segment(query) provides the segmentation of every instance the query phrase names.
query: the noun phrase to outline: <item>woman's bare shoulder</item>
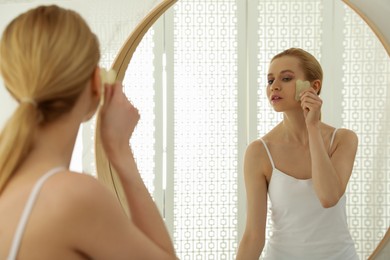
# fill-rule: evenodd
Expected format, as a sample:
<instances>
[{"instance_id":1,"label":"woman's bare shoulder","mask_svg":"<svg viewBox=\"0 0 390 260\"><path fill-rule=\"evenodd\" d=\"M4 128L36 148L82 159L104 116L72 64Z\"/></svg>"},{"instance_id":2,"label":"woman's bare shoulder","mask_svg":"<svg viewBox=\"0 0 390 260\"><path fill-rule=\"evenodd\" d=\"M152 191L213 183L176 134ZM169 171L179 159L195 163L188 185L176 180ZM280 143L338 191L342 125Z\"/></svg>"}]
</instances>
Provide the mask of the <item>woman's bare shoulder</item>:
<instances>
[{"instance_id":1,"label":"woman's bare shoulder","mask_svg":"<svg viewBox=\"0 0 390 260\"><path fill-rule=\"evenodd\" d=\"M338 136L344 138L348 138L349 140L358 139L356 132L353 131L353 130L345 128L339 128L336 133L336 137Z\"/></svg>"},{"instance_id":2,"label":"woman's bare shoulder","mask_svg":"<svg viewBox=\"0 0 390 260\"><path fill-rule=\"evenodd\" d=\"M358 139L357 133L353 131L353 130L345 128L337 128L324 124L324 131L329 133L330 136L334 135L334 144L342 144L357 145Z\"/></svg>"},{"instance_id":3,"label":"woman's bare shoulder","mask_svg":"<svg viewBox=\"0 0 390 260\"><path fill-rule=\"evenodd\" d=\"M245 156L245 168L248 173L252 172L256 172L266 177L267 180L269 180L272 172L272 167L270 159L268 155L266 147L264 144L265 142L267 146L268 139L267 136L261 138L253 141L248 145Z\"/></svg>"},{"instance_id":4,"label":"woman's bare shoulder","mask_svg":"<svg viewBox=\"0 0 390 260\"><path fill-rule=\"evenodd\" d=\"M123 213L120 205L113 193L94 177L86 174L71 172L64 172L56 174L50 178L48 180L43 187L38 198L36 207L38 212L42 213L44 218L57 223L68 223L68 225L79 228L85 231L93 223L89 221L99 215L101 219L109 219L116 218ZM45 209L51 209L49 212Z\"/></svg>"},{"instance_id":5,"label":"woman's bare shoulder","mask_svg":"<svg viewBox=\"0 0 390 260\"><path fill-rule=\"evenodd\" d=\"M49 232L61 232L63 243L71 246L81 252L86 252L85 250L92 252L97 252L105 248L96 248L94 244L94 238L103 236L110 237L111 242L106 244L117 242L114 235L121 239L128 239L130 223L119 202L112 192L101 183L95 177L85 174L69 172L56 174L45 185L37 202L35 219L46 219L47 223L40 223L43 229L47 227L51 227Z\"/></svg>"},{"instance_id":6,"label":"woman's bare shoulder","mask_svg":"<svg viewBox=\"0 0 390 260\"><path fill-rule=\"evenodd\" d=\"M258 159L257 160L267 153L266 152L265 147L263 142L261 138L259 139L254 140L247 146L246 151L246 156L254 157Z\"/></svg>"},{"instance_id":7,"label":"woman's bare shoulder","mask_svg":"<svg viewBox=\"0 0 390 260\"><path fill-rule=\"evenodd\" d=\"M331 135L335 134L335 138L341 138L339 139L348 138L357 139L357 135L353 130L345 128L338 128L324 123L323 122L321 126L323 130L322 131Z\"/></svg>"},{"instance_id":8,"label":"woman's bare shoulder","mask_svg":"<svg viewBox=\"0 0 390 260\"><path fill-rule=\"evenodd\" d=\"M338 128L334 138L334 146L345 146L343 145L356 149L358 145L358 138L357 134L353 131L349 129L344 128L340 128L339 130Z\"/></svg>"},{"instance_id":9,"label":"woman's bare shoulder","mask_svg":"<svg viewBox=\"0 0 390 260\"><path fill-rule=\"evenodd\" d=\"M115 202L113 194L98 180L93 176L87 174L68 171L62 173L56 174L45 187L46 191L42 191L43 195L50 196L55 203L61 203L64 208L69 207L73 208L78 207L82 207L89 204L90 209L94 206L101 207L106 201Z\"/></svg>"},{"instance_id":10,"label":"woman's bare shoulder","mask_svg":"<svg viewBox=\"0 0 390 260\"><path fill-rule=\"evenodd\" d=\"M343 149L341 150L351 150L351 148L354 152L357 148L358 144L358 136L353 130L345 128L336 128L332 126L326 124L322 124L322 129L323 135L325 140L329 140L328 141L331 146L330 150L330 154L332 154L337 150L341 148Z\"/></svg>"}]
</instances>

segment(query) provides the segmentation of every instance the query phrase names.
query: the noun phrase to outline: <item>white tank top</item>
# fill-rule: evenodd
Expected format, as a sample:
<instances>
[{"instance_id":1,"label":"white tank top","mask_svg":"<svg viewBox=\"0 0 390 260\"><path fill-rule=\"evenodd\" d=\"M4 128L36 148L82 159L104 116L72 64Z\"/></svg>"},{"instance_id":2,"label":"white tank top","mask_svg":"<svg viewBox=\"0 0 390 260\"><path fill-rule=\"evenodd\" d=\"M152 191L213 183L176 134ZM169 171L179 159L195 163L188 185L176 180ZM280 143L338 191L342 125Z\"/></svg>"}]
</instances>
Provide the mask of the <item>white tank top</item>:
<instances>
[{"instance_id":1,"label":"white tank top","mask_svg":"<svg viewBox=\"0 0 390 260\"><path fill-rule=\"evenodd\" d=\"M347 260L354 260L358 259L352 238L351 238L348 227L345 208L346 204L346 198L345 193L336 205L330 208L323 208L314 190L311 179L304 180L295 178L284 173L276 168L269 150L265 142L261 139L266 150L273 168L272 175L268 188L268 193L270 204L272 222L271 227L272 234L267 242L264 259L269 260ZM330 146L332 145L337 128L333 134Z\"/></svg>"},{"instance_id":2,"label":"white tank top","mask_svg":"<svg viewBox=\"0 0 390 260\"><path fill-rule=\"evenodd\" d=\"M6 260L15 260L20 247L21 240L27 223L35 202L36 202L39 193L43 185L48 178L53 175L66 169L65 167L57 167L50 170L38 179L38 180L34 186L28 199L23 212L19 221L11 246L9 254Z\"/></svg>"}]
</instances>

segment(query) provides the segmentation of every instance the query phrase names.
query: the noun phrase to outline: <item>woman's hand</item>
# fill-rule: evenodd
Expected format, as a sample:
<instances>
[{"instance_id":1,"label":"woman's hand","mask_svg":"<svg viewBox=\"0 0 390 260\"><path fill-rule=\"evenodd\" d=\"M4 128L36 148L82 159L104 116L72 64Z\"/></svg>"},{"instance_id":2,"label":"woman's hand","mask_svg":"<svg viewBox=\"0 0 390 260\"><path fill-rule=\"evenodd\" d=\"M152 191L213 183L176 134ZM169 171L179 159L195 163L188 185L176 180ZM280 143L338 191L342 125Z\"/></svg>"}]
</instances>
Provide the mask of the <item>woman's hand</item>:
<instances>
[{"instance_id":1,"label":"woman's hand","mask_svg":"<svg viewBox=\"0 0 390 260\"><path fill-rule=\"evenodd\" d=\"M316 91L312 88L309 89L301 93L301 106L304 112L305 120L307 126L316 126L319 124L320 120L321 111L322 103L322 99L317 95Z\"/></svg>"},{"instance_id":2,"label":"woman's hand","mask_svg":"<svg viewBox=\"0 0 390 260\"><path fill-rule=\"evenodd\" d=\"M100 126L102 142L108 157L115 156L129 149L129 141L136 126L140 118L138 111L127 98L123 92L122 86L118 81L115 84L111 85L106 84L104 94L104 104L102 105L100 115L101 119Z\"/></svg>"}]
</instances>

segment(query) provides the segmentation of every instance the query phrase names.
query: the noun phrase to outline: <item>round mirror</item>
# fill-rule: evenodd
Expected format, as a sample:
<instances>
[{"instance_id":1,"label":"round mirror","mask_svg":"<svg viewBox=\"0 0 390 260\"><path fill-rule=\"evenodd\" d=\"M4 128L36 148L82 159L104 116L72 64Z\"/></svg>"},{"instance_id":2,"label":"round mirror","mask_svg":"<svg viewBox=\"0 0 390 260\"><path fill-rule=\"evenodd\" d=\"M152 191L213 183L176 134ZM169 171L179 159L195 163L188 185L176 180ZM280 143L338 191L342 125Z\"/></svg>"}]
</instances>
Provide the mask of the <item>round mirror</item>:
<instances>
[{"instance_id":1,"label":"round mirror","mask_svg":"<svg viewBox=\"0 0 390 260\"><path fill-rule=\"evenodd\" d=\"M147 39L146 49L140 49L141 55L133 57L125 74L124 83L131 99L144 110L142 114L149 123L138 129L141 141L135 151L141 163L142 172L146 172L156 199L172 232L179 256L192 258L224 255L232 260L245 223L245 192L242 181L242 157L248 142L260 137L281 119L269 108L263 90L268 62L273 55L292 46L304 48L313 53L322 63L325 73L325 80L322 94L324 101L324 120L336 126L350 128L358 133L360 141L355 167L347 192L349 224L359 255L364 259L368 258L377 247L389 227L387 189L389 178L387 169L389 162L387 137L389 133L387 112L389 105L388 96L390 63L385 40L377 37L380 31L373 31L368 22L357 15L356 11L341 1L227 1L221 2L184 0L178 2L153 29L153 33ZM137 79L131 76L144 62L149 63L152 74L145 74L144 82L150 83L149 89L133 87Z\"/></svg>"}]
</instances>

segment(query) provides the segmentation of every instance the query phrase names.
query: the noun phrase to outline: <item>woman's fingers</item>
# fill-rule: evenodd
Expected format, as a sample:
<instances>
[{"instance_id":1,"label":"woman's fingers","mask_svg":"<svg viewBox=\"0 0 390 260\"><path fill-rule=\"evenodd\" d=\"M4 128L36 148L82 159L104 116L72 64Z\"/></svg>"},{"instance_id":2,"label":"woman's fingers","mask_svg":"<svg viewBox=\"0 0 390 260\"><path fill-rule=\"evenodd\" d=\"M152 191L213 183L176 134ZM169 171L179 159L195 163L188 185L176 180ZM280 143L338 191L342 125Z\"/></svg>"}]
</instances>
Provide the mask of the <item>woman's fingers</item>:
<instances>
[{"instance_id":1,"label":"woman's fingers","mask_svg":"<svg viewBox=\"0 0 390 260\"><path fill-rule=\"evenodd\" d=\"M128 149L129 141L140 118L140 116L137 108L133 106L124 93L122 89L122 85L119 83L107 86L106 97L107 99L102 108L101 123L102 138L106 151L111 154L116 154L116 151L123 151L123 149Z\"/></svg>"},{"instance_id":2,"label":"woman's fingers","mask_svg":"<svg viewBox=\"0 0 390 260\"><path fill-rule=\"evenodd\" d=\"M306 108L310 107L315 108L312 106L319 106L319 108L322 104L322 99L318 96L314 90L313 88L302 93L301 98L301 104L302 108Z\"/></svg>"}]
</instances>

